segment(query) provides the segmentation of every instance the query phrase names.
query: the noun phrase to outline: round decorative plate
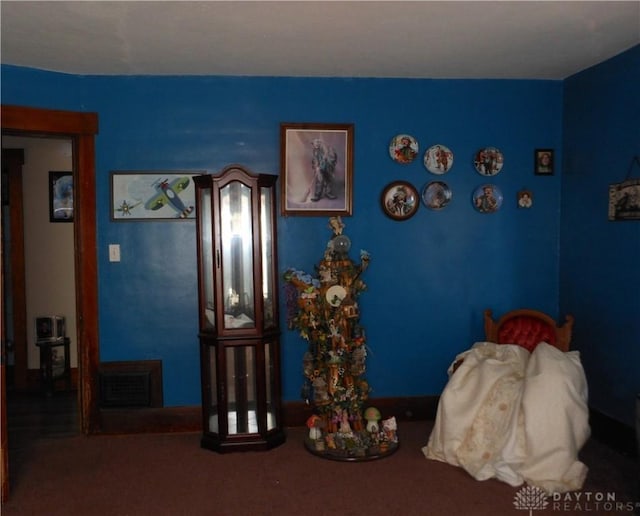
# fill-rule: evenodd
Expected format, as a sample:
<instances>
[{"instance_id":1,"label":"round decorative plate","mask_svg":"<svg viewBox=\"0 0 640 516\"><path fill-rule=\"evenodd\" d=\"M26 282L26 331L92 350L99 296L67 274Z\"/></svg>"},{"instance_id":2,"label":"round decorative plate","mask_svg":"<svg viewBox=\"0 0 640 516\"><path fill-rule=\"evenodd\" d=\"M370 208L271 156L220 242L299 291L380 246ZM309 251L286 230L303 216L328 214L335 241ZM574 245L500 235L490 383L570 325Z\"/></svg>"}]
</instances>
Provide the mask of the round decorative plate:
<instances>
[{"instance_id":1,"label":"round decorative plate","mask_svg":"<svg viewBox=\"0 0 640 516\"><path fill-rule=\"evenodd\" d=\"M501 151L494 147L487 147L477 151L474 157L474 165L478 173L484 176L493 176L497 174L501 171L504 161L503 155Z\"/></svg>"},{"instance_id":2,"label":"round decorative plate","mask_svg":"<svg viewBox=\"0 0 640 516\"><path fill-rule=\"evenodd\" d=\"M327 301L331 306L336 307L340 306L347 294L346 289L340 285L333 285L326 291L325 296Z\"/></svg>"},{"instance_id":3,"label":"round decorative plate","mask_svg":"<svg viewBox=\"0 0 640 516\"><path fill-rule=\"evenodd\" d=\"M492 213L498 211L502 205L503 199L503 195L498 187L492 184L483 184L474 191L472 200L474 208L481 213Z\"/></svg>"},{"instance_id":4,"label":"round decorative plate","mask_svg":"<svg viewBox=\"0 0 640 516\"><path fill-rule=\"evenodd\" d=\"M410 218L417 212L420 201L418 192L413 185L405 181L394 181L385 187L381 195L381 203L384 213L389 217L395 220L405 220Z\"/></svg>"},{"instance_id":5,"label":"round decorative plate","mask_svg":"<svg viewBox=\"0 0 640 516\"><path fill-rule=\"evenodd\" d=\"M399 134L392 139L389 145L389 153L391 158L398 163L406 164L412 162L418 154L419 150L419 146L417 140L412 136L405 134Z\"/></svg>"},{"instance_id":6,"label":"round decorative plate","mask_svg":"<svg viewBox=\"0 0 640 516\"><path fill-rule=\"evenodd\" d=\"M425 168L430 172L434 174L441 175L446 173L453 167L454 157L452 152L448 147L438 144L432 146L425 152L423 160Z\"/></svg>"},{"instance_id":7,"label":"round decorative plate","mask_svg":"<svg viewBox=\"0 0 640 516\"><path fill-rule=\"evenodd\" d=\"M433 210L438 210L442 209L451 201L452 193L449 187L445 182L439 181L434 181L429 183L423 188L422 195L422 200L426 207Z\"/></svg>"}]
</instances>

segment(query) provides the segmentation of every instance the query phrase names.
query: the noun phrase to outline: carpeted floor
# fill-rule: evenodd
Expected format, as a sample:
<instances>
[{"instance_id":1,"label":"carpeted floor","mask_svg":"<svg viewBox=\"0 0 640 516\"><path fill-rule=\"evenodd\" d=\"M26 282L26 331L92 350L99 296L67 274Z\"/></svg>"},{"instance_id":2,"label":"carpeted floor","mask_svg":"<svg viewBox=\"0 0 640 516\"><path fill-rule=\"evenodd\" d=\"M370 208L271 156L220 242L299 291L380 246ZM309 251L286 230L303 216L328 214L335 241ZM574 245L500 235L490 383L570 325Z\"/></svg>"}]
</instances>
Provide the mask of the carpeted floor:
<instances>
[{"instance_id":1,"label":"carpeted floor","mask_svg":"<svg viewBox=\"0 0 640 516\"><path fill-rule=\"evenodd\" d=\"M399 422L400 450L384 459L362 463L337 462L316 457L305 450L303 444L306 428L288 428L286 444L267 452L247 452L222 455L199 448L199 434L156 434L117 436L46 436L24 442L15 449L10 446L11 494L2 511L3 516L27 515L66 516L165 516L271 516L340 516L508 515L632 514L636 505L640 508L640 496L637 491L638 465L634 458L626 457L591 439L583 451L582 457L591 470L584 489L560 500L548 498L544 510L540 504L517 508L514 504L519 489L494 480L477 482L459 468L425 459L421 451L430 433L432 422ZM606 496L608 506L599 499Z\"/></svg>"}]
</instances>

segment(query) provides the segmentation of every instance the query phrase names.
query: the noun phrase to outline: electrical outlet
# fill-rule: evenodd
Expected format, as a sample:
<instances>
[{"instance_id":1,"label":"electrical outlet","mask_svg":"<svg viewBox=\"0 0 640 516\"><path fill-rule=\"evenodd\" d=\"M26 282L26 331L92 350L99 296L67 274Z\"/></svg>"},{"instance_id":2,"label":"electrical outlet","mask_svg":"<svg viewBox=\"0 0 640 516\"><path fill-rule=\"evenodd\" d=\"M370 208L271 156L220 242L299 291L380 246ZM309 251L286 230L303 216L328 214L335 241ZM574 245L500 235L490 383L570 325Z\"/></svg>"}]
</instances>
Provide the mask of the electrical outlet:
<instances>
[{"instance_id":1,"label":"electrical outlet","mask_svg":"<svg viewBox=\"0 0 640 516\"><path fill-rule=\"evenodd\" d=\"M120 245L118 244L109 244L109 261L112 262L120 262L121 257L120 254Z\"/></svg>"}]
</instances>

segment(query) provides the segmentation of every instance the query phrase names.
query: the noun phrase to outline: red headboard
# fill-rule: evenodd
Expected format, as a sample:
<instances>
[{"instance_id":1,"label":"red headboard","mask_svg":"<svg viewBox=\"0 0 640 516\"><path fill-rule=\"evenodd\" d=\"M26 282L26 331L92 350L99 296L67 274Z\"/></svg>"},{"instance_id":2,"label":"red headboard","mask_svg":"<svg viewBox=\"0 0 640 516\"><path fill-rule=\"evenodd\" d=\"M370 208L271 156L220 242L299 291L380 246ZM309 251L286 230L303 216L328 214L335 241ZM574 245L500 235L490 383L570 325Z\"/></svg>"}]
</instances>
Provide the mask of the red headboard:
<instances>
[{"instance_id":1,"label":"red headboard","mask_svg":"<svg viewBox=\"0 0 640 516\"><path fill-rule=\"evenodd\" d=\"M557 326L555 321L550 316L535 310L523 309L514 310L506 313L496 321L492 317L492 311L488 309L484 313L486 341L502 344L518 344L532 352L538 343L543 341L556 347L564 352L569 350L574 319L571 315L566 316L563 326Z\"/></svg>"}]
</instances>

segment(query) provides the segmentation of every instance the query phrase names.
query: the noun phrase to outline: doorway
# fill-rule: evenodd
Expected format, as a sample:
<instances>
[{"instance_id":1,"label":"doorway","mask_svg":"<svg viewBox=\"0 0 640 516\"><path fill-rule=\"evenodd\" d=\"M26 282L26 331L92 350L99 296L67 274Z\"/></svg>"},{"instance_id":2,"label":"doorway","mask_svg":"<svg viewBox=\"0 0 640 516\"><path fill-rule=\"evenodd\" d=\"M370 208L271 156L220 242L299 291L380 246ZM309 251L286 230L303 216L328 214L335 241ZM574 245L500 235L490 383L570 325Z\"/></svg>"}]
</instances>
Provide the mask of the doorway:
<instances>
[{"instance_id":1,"label":"doorway","mask_svg":"<svg viewBox=\"0 0 640 516\"><path fill-rule=\"evenodd\" d=\"M8 394L40 391L40 351L34 323L37 317L63 316L64 337L69 337L69 369L77 372L77 351L73 221L69 218L57 219L52 211L52 202L58 189L67 194L71 192L68 174L72 173L72 144L70 138L49 138L2 135L2 165L3 183L7 188L3 197L2 230L4 237L2 258L4 278L3 315L5 319L5 340L7 348L7 380ZM65 351L56 347L53 352L62 359ZM66 182L58 181L62 173Z\"/></svg>"},{"instance_id":2,"label":"doorway","mask_svg":"<svg viewBox=\"0 0 640 516\"><path fill-rule=\"evenodd\" d=\"M96 181L95 176L95 136L98 131L98 118L96 113L84 113L2 105L0 109L0 121L3 135L26 136L67 137L72 141L74 197L74 249L76 316L76 326L78 345L78 404L81 432L85 434L97 433L100 429L98 402L97 375L99 363L97 273L97 258L95 196ZM2 499L7 500L9 488L6 417L2 417L0 428L0 455L2 459ZM0 398L2 414L6 415L5 355L4 324L3 320L2 349L3 359L0 364L2 371L1 394Z\"/></svg>"},{"instance_id":3,"label":"doorway","mask_svg":"<svg viewBox=\"0 0 640 516\"><path fill-rule=\"evenodd\" d=\"M2 256L4 286L2 315L5 322L8 446L12 456L11 473L16 471L21 453L32 446L34 441L44 436L78 434L80 429L77 406L77 391L72 386L72 371L77 371L77 351L73 223L55 223L51 216L50 196L58 188L68 192L67 183L58 183L57 178L61 171L72 173L72 141L67 138L45 138L2 135L2 173L3 177L2 218L3 249ZM35 331L35 318L48 314L62 316L65 329L64 337L69 339L67 368L66 346L51 347L55 360L51 371L61 375L59 380L42 383L40 367L41 350Z\"/></svg>"}]
</instances>

